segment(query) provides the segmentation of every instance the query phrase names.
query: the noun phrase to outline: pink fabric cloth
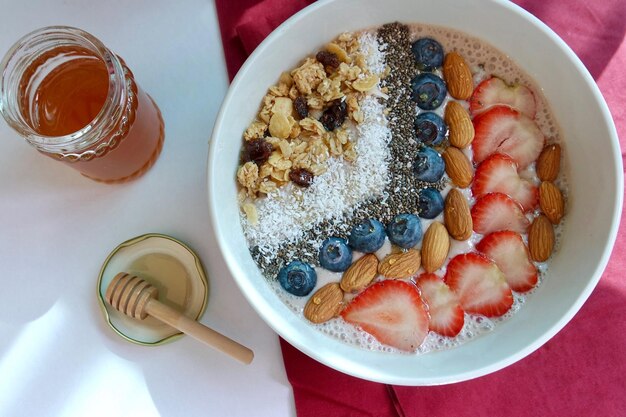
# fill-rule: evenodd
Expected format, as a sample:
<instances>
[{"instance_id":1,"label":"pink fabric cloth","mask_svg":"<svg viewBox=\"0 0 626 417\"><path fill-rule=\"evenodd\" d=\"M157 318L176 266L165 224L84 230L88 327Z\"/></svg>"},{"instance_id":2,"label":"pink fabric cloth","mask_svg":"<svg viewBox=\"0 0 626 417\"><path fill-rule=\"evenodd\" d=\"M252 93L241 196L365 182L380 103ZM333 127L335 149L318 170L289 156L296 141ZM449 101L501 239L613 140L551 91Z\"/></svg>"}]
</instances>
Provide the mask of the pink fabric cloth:
<instances>
[{"instance_id":1,"label":"pink fabric cloth","mask_svg":"<svg viewBox=\"0 0 626 417\"><path fill-rule=\"evenodd\" d=\"M216 7L219 21L227 68L231 81L248 56L262 41L268 34L285 20L301 9L314 2L314 0L216 0Z\"/></svg>"},{"instance_id":2,"label":"pink fabric cloth","mask_svg":"<svg viewBox=\"0 0 626 417\"><path fill-rule=\"evenodd\" d=\"M281 339L281 345L286 371L293 388L298 416L407 416L473 416L605 416L626 417L626 280L621 274L626 268L626 236L624 216L622 212L622 224L610 262L599 284L581 310L565 328L544 346L521 361L498 372L471 381L439 387L402 387L377 384L344 375L312 360ZM596 80L611 110L624 150L626 137L626 5L623 0L606 0L594 2L583 0L515 0L519 5L532 13L558 33L583 61ZM229 72L232 78L246 57L271 30L290 15L308 4L311 0L216 0Z\"/></svg>"}]
</instances>

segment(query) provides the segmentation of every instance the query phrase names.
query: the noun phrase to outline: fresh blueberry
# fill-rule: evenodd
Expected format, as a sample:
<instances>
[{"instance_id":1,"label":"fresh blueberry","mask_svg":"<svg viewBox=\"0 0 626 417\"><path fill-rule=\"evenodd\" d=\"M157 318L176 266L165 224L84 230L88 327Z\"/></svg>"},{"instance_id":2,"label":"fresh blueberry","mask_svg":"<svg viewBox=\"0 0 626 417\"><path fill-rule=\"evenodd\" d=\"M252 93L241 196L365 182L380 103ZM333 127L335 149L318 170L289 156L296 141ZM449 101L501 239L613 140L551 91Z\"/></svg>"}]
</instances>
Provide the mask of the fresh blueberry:
<instances>
[{"instance_id":1,"label":"fresh blueberry","mask_svg":"<svg viewBox=\"0 0 626 417\"><path fill-rule=\"evenodd\" d=\"M346 240L342 238L330 237L325 240L322 244L319 253L319 261L321 266L326 269L335 272L341 272L346 270L352 264L352 251L348 245Z\"/></svg>"},{"instance_id":2,"label":"fresh blueberry","mask_svg":"<svg viewBox=\"0 0 626 417\"><path fill-rule=\"evenodd\" d=\"M422 238L422 229L420 219L415 215L406 213L395 216L387 226L387 234L390 241L396 245L406 249L414 247Z\"/></svg>"},{"instance_id":3,"label":"fresh blueberry","mask_svg":"<svg viewBox=\"0 0 626 417\"><path fill-rule=\"evenodd\" d=\"M417 139L423 143L429 145L438 145L444 140L448 127L442 118L434 112L422 112L417 117L415 121L415 128Z\"/></svg>"},{"instance_id":4,"label":"fresh blueberry","mask_svg":"<svg viewBox=\"0 0 626 417\"><path fill-rule=\"evenodd\" d=\"M424 147L417 152L417 153L414 165L414 172L417 179L422 181L434 183L440 180L443 176L445 169L445 164L443 159L439 153L433 149L428 147Z\"/></svg>"},{"instance_id":5,"label":"fresh blueberry","mask_svg":"<svg viewBox=\"0 0 626 417\"><path fill-rule=\"evenodd\" d=\"M317 275L314 269L308 264L296 260L291 262L280 270L278 274L278 279L281 286L288 292L297 296L304 296L310 293L316 285L317 279Z\"/></svg>"},{"instance_id":6,"label":"fresh blueberry","mask_svg":"<svg viewBox=\"0 0 626 417\"><path fill-rule=\"evenodd\" d=\"M418 192L418 213L420 217L427 219L433 219L439 215L443 211L444 201L439 191L433 188L424 188Z\"/></svg>"},{"instance_id":7,"label":"fresh blueberry","mask_svg":"<svg viewBox=\"0 0 626 417\"><path fill-rule=\"evenodd\" d=\"M352 229L349 238L349 243L352 248L358 251L368 253L374 252L381 248L385 240L385 230L383 225L377 219L367 219L355 225Z\"/></svg>"},{"instance_id":8,"label":"fresh blueberry","mask_svg":"<svg viewBox=\"0 0 626 417\"><path fill-rule=\"evenodd\" d=\"M411 48L416 60L418 68L421 70L430 71L442 66L444 58L444 53L441 44L432 38L420 38L412 44Z\"/></svg>"},{"instance_id":9,"label":"fresh blueberry","mask_svg":"<svg viewBox=\"0 0 626 417\"><path fill-rule=\"evenodd\" d=\"M431 73L422 73L413 78L411 82L412 92L411 99L417 103L418 107L424 110L433 110L440 106L445 98L447 93L445 82L439 77Z\"/></svg>"}]
</instances>

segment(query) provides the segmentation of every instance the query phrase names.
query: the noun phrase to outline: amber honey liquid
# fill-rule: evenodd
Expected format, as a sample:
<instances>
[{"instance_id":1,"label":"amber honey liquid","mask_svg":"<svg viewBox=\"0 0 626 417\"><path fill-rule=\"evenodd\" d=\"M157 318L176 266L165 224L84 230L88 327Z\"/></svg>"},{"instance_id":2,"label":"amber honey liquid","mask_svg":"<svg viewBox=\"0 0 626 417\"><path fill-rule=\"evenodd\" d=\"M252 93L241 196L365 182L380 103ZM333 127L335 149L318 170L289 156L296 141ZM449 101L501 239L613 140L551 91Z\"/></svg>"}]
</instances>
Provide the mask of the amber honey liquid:
<instances>
[{"instance_id":1,"label":"amber honey liquid","mask_svg":"<svg viewBox=\"0 0 626 417\"><path fill-rule=\"evenodd\" d=\"M73 133L83 128L95 118L102 108L107 97L109 86L108 72L104 63L94 57L80 56L69 61L62 63L47 75L35 91L30 110L26 115L30 118L29 123L39 134L47 136L61 136Z\"/></svg>"},{"instance_id":2,"label":"amber honey liquid","mask_svg":"<svg viewBox=\"0 0 626 417\"><path fill-rule=\"evenodd\" d=\"M33 66L33 71L25 73L22 94L22 112L30 126L41 136L58 137L74 133L92 123L101 112L109 94L110 83L108 70L104 62L86 49L63 47L53 51L44 57L53 69L46 72L41 67ZM113 123L109 133L104 134L84 150L94 150L117 134L119 139L112 145L99 150L96 156L82 157L76 160L65 158L61 159L92 179L107 182L121 182L137 177L146 171L154 162L161 151L163 140L163 124L159 110L149 96L142 91L133 81L131 90L134 97L132 109L124 114L128 121L129 128L123 129L121 121ZM58 154L47 154L54 158L60 158Z\"/></svg>"}]
</instances>

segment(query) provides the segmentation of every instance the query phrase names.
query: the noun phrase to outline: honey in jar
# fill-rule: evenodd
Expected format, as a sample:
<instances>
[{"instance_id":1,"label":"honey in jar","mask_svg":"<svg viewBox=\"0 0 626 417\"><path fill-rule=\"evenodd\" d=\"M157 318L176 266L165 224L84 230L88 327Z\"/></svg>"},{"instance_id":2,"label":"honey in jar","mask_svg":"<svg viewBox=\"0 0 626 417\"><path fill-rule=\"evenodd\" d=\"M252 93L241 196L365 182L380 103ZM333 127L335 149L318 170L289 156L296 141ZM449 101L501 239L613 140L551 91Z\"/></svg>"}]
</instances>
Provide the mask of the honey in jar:
<instances>
[{"instance_id":1,"label":"honey in jar","mask_svg":"<svg viewBox=\"0 0 626 417\"><path fill-rule=\"evenodd\" d=\"M154 164L162 148L164 136L164 127L160 112L153 100L138 86L124 61L110 51L93 36L79 29L57 26L38 30L24 37L11 48L0 65L3 76L0 86L0 111L9 124L39 151L76 169L89 178L99 181L113 183L122 182L138 177Z\"/></svg>"}]
</instances>

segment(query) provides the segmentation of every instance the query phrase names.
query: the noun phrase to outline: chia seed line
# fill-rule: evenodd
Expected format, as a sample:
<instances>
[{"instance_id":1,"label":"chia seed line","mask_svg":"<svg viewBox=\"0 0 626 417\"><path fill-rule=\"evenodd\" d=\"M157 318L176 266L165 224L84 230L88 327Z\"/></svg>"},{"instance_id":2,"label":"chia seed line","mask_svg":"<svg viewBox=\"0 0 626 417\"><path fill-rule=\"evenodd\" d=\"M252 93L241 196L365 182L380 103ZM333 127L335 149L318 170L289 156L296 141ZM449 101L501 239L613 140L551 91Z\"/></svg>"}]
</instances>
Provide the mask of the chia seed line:
<instances>
[{"instance_id":1,"label":"chia seed line","mask_svg":"<svg viewBox=\"0 0 626 417\"><path fill-rule=\"evenodd\" d=\"M386 52L387 65L392 69L389 75L383 82L389 91L390 112L388 116L389 120L389 127L392 132L392 140L390 144L391 161L389 165L390 169L390 182L385 191L388 196L386 201L373 201L370 205L380 204L381 207L373 212L381 222L387 223L396 215L402 213L418 214L418 191L427 187L433 187L441 190L445 185L445 179L435 184L418 181L413 173L413 167L415 156L422 145L416 141L414 123L417 114L416 105L410 98L411 91L410 82L419 72L412 54L410 36L408 27L397 22L382 26L378 32L379 41L388 45Z\"/></svg>"}]
</instances>

